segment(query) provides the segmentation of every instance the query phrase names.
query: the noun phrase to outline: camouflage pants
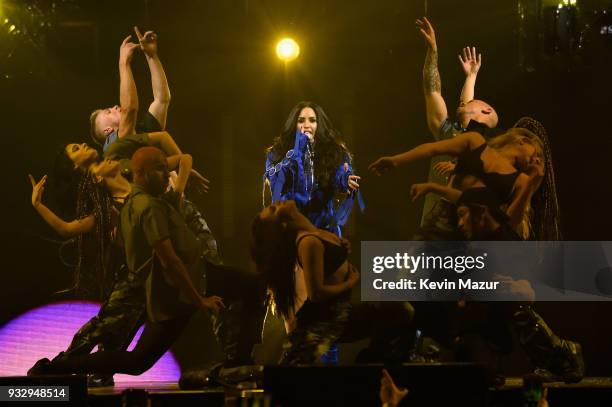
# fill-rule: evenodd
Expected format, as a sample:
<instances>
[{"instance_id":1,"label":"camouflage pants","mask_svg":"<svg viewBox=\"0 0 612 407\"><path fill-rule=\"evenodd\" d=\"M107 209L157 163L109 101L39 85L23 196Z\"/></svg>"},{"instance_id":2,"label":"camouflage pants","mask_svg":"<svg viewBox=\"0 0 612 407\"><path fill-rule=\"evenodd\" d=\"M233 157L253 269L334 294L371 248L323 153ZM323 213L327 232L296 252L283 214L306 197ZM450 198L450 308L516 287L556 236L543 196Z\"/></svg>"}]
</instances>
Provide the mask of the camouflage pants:
<instances>
[{"instance_id":1,"label":"camouflage pants","mask_svg":"<svg viewBox=\"0 0 612 407\"><path fill-rule=\"evenodd\" d=\"M407 360L414 334L412 327L413 310L411 304L398 302L364 303L352 304L346 295L339 299L328 303L318 304L307 301L297 313L297 326L289 335L285 344L281 364L293 365L297 364L316 363L329 349L331 345L335 343L352 342L371 337L371 344L357 357L365 362L393 360L400 361Z\"/></svg>"},{"instance_id":2,"label":"camouflage pants","mask_svg":"<svg viewBox=\"0 0 612 407\"><path fill-rule=\"evenodd\" d=\"M123 350L128 347L138 328L144 322L145 314L145 293L141 282L130 282L123 280L116 283L109 297L102 306L98 314L79 329L66 352L68 354L88 354L97 344L101 349L114 350Z\"/></svg>"},{"instance_id":3,"label":"camouflage pants","mask_svg":"<svg viewBox=\"0 0 612 407\"><path fill-rule=\"evenodd\" d=\"M220 256L216 240L202 214L194 203L184 198L181 208L181 212L188 227L194 233L201 245L201 257L208 262L217 265L222 264L222 260Z\"/></svg>"},{"instance_id":4,"label":"camouflage pants","mask_svg":"<svg viewBox=\"0 0 612 407\"><path fill-rule=\"evenodd\" d=\"M250 361L251 353L254 344L260 343L263 329L263 325L266 309L265 299L266 295L264 284L257 275L245 272L231 266L217 265L206 263L206 276L207 286L206 295L217 295L222 297L226 306L220 315L211 315L215 334L225 353L227 361Z\"/></svg>"}]
</instances>

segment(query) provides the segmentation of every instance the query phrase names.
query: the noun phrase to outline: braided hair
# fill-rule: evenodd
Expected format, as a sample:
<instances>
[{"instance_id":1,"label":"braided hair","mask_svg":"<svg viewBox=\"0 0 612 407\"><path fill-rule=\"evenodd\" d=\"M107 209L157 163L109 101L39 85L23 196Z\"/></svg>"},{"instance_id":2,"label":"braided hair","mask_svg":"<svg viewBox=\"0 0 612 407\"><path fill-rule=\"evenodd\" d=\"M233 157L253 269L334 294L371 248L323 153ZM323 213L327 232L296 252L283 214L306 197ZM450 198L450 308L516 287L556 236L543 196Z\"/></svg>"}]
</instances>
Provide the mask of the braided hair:
<instances>
[{"instance_id":1,"label":"braided hair","mask_svg":"<svg viewBox=\"0 0 612 407\"><path fill-rule=\"evenodd\" d=\"M562 240L560 220L560 210L557 195L552 155L549 139L545 128L540 122L530 117L523 117L516 122L513 127L526 129L532 132L541 140L545 162L545 177L540 187L533 197L530 211L529 212L530 239L535 240Z\"/></svg>"},{"instance_id":2,"label":"braided hair","mask_svg":"<svg viewBox=\"0 0 612 407\"><path fill-rule=\"evenodd\" d=\"M113 259L111 247L113 239L112 214L114 210L112 198L102 183L96 181L95 177L87 171L83 171L75 168L73 163L67 155L65 146L58 154L55 164L55 184L65 211L70 206L75 209L73 213L76 219L80 220L92 215L94 216L94 229L90 233L82 234L64 243L76 243L77 259L74 268L73 285L67 291L72 291L90 294L97 294L101 299L107 294L112 277L108 272L111 268ZM73 206L76 199L76 208Z\"/></svg>"}]
</instances>

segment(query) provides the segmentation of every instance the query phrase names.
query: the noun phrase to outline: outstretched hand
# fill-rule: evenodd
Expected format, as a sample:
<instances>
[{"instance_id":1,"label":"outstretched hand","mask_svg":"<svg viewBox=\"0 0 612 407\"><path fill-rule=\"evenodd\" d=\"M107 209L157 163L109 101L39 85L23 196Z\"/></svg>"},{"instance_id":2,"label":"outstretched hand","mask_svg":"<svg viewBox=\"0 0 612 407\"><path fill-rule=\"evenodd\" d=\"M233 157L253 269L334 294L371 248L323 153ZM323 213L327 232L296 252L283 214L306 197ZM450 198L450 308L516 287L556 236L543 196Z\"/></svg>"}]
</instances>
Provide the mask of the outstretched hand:
<instances>
[{"instance_id":1,"label":"outstretched hand","mask_svg":"<svg viewBox=\"0 0 612 407\"><path fill-rule=\"evenodd\" d=\"M190 178L201 192L207 193L209 191L210 187L210 181L199 173L199 172L194 169L191 169Z\"/></svg>"},{"instance_id":2,"label":"outstretched hand","mask_svg":"<svg viewBox=\"0 0 612 407\"><path fill-rule=\"evenodd\" d=\"M416 19L416 25L423 37L431 48L434 50L437 50L437 46L435 32L432 25L426 17L423 17L423 19Z\"/></svg>"},{"instance_id":3,"label":"outstretched hand","mask_svg":"<svg viewBox=\"0 0 612 407\"><path fill-rule=\"evenodd\" d=\"M463 49L462 56L460 53L459 57L460 63L466 76L471 75L476 75L481 67L481 53L476 54L476 47L464 47Z\"/></svg>"},{"instance_id":4,"label":"outstretched hand","mask_svg":"<svg viewBox=\"0 0 612 407\"><path fill-rule=\"evenodd\" d=\"M368 170L372 172L378 176L382 175L396 168L397 164L395 162L392 157L381 157L374 162L368 166Z\"/></svg>"},{"instance_id":5,"label":"outstretched hand","mask_svg":"<svg viewBox=\"0 0 612 407\"><path fill-rule=\"evenodd\" d=\"M41 204L42 197L44 192L46 180L47 180L47 175L43 176L40 181L36 182L35 178L30 174L28 176L30 180L33 189L32 194L31 202L35 209Z\"/></svg>"},{"instance_id":6,"label":"outstretched hand","mask_svg":"<svg viewBox=\"0 0 612 407\"><path fill-rule=\"evenodd\" d=\"M143 36L137 26L135 25L134 30L138 38L141 50L149 57L153 57L157 55L157 34L152 31L147 31Z\"/></svg>"}]
</instances>

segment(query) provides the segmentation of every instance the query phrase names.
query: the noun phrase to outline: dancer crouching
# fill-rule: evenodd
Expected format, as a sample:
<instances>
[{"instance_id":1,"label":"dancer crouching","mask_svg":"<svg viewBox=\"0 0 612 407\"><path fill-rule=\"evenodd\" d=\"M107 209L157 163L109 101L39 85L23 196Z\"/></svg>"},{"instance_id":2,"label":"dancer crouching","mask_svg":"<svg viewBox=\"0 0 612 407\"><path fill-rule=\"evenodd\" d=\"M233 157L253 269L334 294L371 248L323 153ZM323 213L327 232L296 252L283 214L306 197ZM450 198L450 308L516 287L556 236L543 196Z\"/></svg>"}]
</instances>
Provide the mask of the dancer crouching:
<instances>
[{"instance_id":1,"label":"dancer crouching","mask_svg":"<svg viewBox=\"0 0 612 407\"><path fill-rule=\"evenodd\" d=\"M359 282L359 271L347 261L349 242L331 233L317 228L298 210L294 201L285 201L267 207L254 219L252 226L252 254L258 269L273 295L277 310L285 318L294 309L296 298L294 266L297 262L304 271L308 299L296 314L296 328L291 332L285 345L281 363L288 364L314 363L328 350L332 343L357 341L366 337L373 337L369 347L360 353L357 360L362 362L379 361L405 361L410 348L411 334L410 328L413 312L411 304L397 302L352 304L350 300L352 288Z\"/></svg>"}]
</instances>

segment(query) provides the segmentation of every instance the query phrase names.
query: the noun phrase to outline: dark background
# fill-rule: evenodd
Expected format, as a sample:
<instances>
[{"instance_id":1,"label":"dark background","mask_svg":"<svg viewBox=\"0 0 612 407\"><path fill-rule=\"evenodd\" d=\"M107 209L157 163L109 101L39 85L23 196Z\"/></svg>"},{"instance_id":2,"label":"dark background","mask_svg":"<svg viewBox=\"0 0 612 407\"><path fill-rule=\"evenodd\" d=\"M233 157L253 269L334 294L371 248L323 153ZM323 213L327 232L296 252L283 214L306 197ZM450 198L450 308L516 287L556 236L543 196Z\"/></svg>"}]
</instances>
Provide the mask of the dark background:
<instances>
[{"instance_id":1,"label":"dark background","mask_svg":"<svg viewBox=\"0 0 612 407\"><path fill-rule=\"evenodd\" d=\"M58 239L31 207L28 172L39 178L50 171L56 152L64 142L89 142L89 114L96 108L118 104L117 56L120 43L136 24L143 30L155 30L159 36L159 53L169 80L172 98L167 127L183 150L194 155L194 166L213 181L211 192L199 201L227 262L250 268L248 245L250 222L261 207L263 151L277 135L291 107L303 98L322 104L353 152L367 207L365 214L354 213L346 232L356 248L361 240L410 240L421 216L421 203L410 203L409 186L426 178L428 163L414 164L384 178L375 178L364 170L377 157L406 150L431 139L426 126L421 77L425 46L413 22L426 11L436 30L444 95L451 113L455 108L464 77L456 57L464 45L475 45L484 56L475 94L497 108L501 127L510 127L520 116L534 116L546 126L552 141L565 240L610 240L609 183L611 93L612 37L600 35L598 25L608 17L592 13L610 6L610 1L579 1L576 20L555 20L548 2L503 0L423 1L228 0L224 1L178 0L21 2L4 0L0 20L17 21L17 33L8 33L8 24L0 26L0 92L1 144L4 155L2 211L3 227L0 324L33 307L58 299L52 294L70 284L71 271L58 260L58 245L40 237ZM536 307L559 334L583 342L589 375L611 375L612 303L541 303ZM300 58L286 66L274 56L275 42L285 34L293 37L302 45ZM142 111L152 99L145 57L137 54L132 64L137 82ZM516 372L525 368L524 362L511 364Z\"/></svg>"}]
</instances>

